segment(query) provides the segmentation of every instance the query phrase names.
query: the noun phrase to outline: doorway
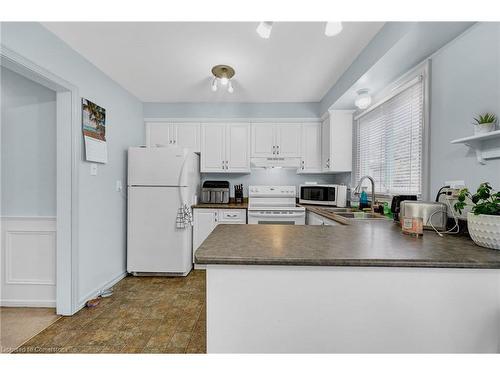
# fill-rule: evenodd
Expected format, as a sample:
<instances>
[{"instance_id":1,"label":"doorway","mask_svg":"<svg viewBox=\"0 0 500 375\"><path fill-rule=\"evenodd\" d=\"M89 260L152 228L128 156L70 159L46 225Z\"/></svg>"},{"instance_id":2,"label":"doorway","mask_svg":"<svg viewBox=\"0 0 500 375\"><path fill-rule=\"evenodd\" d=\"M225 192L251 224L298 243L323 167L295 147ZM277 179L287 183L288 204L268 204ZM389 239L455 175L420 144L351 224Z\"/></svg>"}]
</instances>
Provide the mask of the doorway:
<instances>
[{"instance_id":1,"label":"doorway","mask_svg":"<svg viewBox=\"0 0 500 375\"><path fill-rule=\"evenodd\" d=\"M30 268L21 272L22 260L34 255L20 253L15 260L11 257L8 262L2 262L0 271L3 280L30 285L37 283L49 287L54 286L52 305L56 308L57 315L71 315L77 311L77 247L78 233L77 229L78 207L78 166L81 145L80 124L81 120L80 99L77 88L59 77L12 51L2 45L0 51L0 64L3 72L9 75L16 75L38 87L50 98L51 93L56 105L53 114L55 121L55 139L43 145L42 150L37 150L40 160L49 160L52 150L43 149L49 147L56 148L52 157L56 164L47 169L47 165L37 165L28 175L26 180L20 182L21 186L20 190L10 187L13 196L20 193L26 185L35 186L36 194L31 191L31 203L36 202L40 214L36 216L45 220L42 228L37 230L32 227L26 227L20 230L4 224L2 219L1 242L8 245L7 254L16 246L23 248L30 247L38 249L48 258L50 251L46 250L54 245L54 270L42 273L31 263ZM21 159L30 153L30 145L19 141L23 136L29 139L31 127L26 126L27 134L16 134L16 146L12 147ZM51 182L55 188L55 196L51 203L46 185L50 185L46 173L54 175L55 180ZM42 306L46 303L31 297L31 306ZM34 182L28 180L34 177L36 173L41 173ZM22 220L23 216L13 215L16 220ZM15 174L16 164L10 171ZM21 197L20 205L25 203ZM9 305L7 300L1 303ZM47 301L46 294L42 300ZM17 266L18 270L14 269L13 265ZM25 300L24 305L29 305ZM25 192L24 196L30 196Z\"/></svg>"}]
</instances>

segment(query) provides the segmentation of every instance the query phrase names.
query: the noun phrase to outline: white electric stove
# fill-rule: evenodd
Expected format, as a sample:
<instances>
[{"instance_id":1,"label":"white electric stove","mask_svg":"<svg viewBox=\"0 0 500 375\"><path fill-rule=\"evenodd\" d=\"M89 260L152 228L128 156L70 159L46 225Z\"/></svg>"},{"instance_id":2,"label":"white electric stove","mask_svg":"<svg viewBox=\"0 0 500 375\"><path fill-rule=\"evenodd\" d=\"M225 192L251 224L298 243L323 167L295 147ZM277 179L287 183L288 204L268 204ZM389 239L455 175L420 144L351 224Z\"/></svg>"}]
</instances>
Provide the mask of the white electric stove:
<instances>
[{"instance_id":1,"label":"white electric stove","mask_svg":"<svg viewBox=\"0 0 500 375\"><path fill-rule=\"evenodd\" d=\"M305 225L305 208L296 206L296 186L249 186L248 217L248 224L274 224L297 225Z\"/></svg>"}]
</instances>

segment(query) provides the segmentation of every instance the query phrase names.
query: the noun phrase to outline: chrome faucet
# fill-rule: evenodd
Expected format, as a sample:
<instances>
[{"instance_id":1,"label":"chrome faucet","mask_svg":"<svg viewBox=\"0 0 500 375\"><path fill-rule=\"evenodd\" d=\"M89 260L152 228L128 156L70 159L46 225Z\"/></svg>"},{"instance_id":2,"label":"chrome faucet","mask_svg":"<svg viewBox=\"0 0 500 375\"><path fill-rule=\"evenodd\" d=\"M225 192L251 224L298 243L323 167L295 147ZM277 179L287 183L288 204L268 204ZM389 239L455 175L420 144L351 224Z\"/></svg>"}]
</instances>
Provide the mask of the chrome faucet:
<instances>
[{"instance_id":1,"label":"chrome faucet","mask_svg":"<svg viewBox=\"0 0 500 375\"><path fill-rule=\"evenodd\" d=\"M369 179L371 182L372 187L371 192L371 209L372 213L374 213L375 203L375 182L373 178L370 176L366 175L362 177L361 177L354 191L355 196L360 194L361 185L364 180L365 179Z\"/></svg>"}]
</instances>

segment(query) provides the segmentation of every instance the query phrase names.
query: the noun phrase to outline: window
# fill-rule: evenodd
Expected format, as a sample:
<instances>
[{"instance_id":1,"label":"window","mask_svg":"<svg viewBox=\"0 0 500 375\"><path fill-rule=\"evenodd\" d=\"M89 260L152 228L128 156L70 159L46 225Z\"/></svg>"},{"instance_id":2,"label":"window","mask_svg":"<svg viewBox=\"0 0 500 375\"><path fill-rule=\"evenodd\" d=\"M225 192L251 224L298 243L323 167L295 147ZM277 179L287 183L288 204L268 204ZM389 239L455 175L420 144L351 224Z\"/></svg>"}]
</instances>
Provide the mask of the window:
<instances>
[{"instance_id":1,"label":"window","mask_svg":"<svg viewBox=\"0 0 500 375\"><path fill-rule=\"evenodd\" d=\"M422 194L423 159L424 92L424 81L421 75L406 84L397 93L356 118L354 140L354 179L356 184L363 175L373 176L375 183L376 193L383 195L406 194Z\"/></svg>"}]
</instances>

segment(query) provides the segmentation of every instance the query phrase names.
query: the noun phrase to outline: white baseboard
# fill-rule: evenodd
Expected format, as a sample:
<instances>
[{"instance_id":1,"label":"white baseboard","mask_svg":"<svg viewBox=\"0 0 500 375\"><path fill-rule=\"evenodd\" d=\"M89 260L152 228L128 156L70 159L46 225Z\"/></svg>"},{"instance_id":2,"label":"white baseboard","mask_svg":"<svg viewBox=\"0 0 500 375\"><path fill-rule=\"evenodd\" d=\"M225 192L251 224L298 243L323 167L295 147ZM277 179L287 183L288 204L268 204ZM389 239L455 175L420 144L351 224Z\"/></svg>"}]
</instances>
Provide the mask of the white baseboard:
<instances>
[{"instance_id":1,"label":"white baseboard","mask_svg":"<svg viewBox=\"0 0 500 375\"><path fill-rule=\"evenodd\" d=\"M78 304L77 309L75 313L85 306L86 302L91 299L95 298L104 290L112 287L116 284L121 280L127 276L127 272L125 271L124 271L111 279L111 280L99 287L90 292L82 298L80 300Z\"/></svg>"},{"instance_id":2,"label":"white baseboard","mask_svg":"<svg viewBox=\"0 0 500 375\"><path fill-rule=\"evenodd\" d=\"M0 301L0 306L5 307L40 307L55 308L56 306L56 302L55 300L49 301L51 300L17 300L7 299L3 299L1 300Z\"/></svg>"}]
</instances>

